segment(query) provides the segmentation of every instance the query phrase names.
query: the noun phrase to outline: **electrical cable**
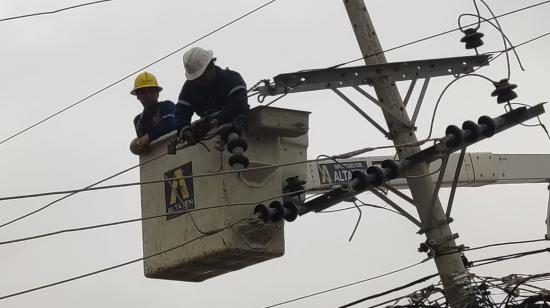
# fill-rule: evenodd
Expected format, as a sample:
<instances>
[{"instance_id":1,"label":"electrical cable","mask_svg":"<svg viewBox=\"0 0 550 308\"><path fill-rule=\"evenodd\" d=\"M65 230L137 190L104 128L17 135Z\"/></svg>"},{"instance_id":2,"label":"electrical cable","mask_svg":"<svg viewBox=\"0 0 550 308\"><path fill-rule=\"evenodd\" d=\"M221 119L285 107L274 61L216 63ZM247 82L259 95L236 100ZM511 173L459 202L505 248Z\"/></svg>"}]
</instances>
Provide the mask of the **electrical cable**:
<instances>
[{"instance_id":1,"label":"electrical cable","mask_svg":"<svg viewBox=\"0 0 550 308\"><path fill-rule=\"evenodd\" d=\"M416 280L414 281L399 287L389 290L373 295L360 299L348 304L339 307L341 308L345 308L353 306L363 302L369 300L390 294L415 285L421 283L438 276L440 274L432 274Z\"/></svg>"},{"instance_id":2,"label":"electrical cable","mask_svg":"<svg viewBox=\"0 0 550 308\"><path fill-rule=\"evenodd\" d=\"M402 214L397 211L381 206L365 203L358 199L356 200L362 203L358 206L363 207L370 207L378 209L380 209L397 214L402 216ZM339 209L331 210L326 210L316 213L327 214L328 214L340 212L356 209L356 206L351 206L353 207L348 207Z\"/></svg>"},{"instance_id":3,"label":"electrical cable","mask_svg":"<svg viewBox=\"0 0 550 308\"><path fill-rule=\"evenodd\" d=\"M427 139L430 139L432 135L435 119L439 105L443 96L450 87L456 82L466 77L478 77L489 81L493 86L495 82L489 78L485 76L478 74L465 74L467 75L462 75L457 77L447 84L439 96L434 108L430 125L430 128Z\"/></svg>"},{"instance_id":4,"label":"electrical cable","mask_svg":"<svg viewBox=\"0 0 550 308\"><path fill-rule=\"evenodd\" d=\"M284 305L298 301L313 297L338 290L363 283L374 280L396 273L415 267L425 262L430 259L425 259L419 262L399 269L383 274L368 278L358 281L344 285L325 290L317 292L282 302L264 307L266 308L270 308L279 306Z\"/></svg>"},{"instance_id":5,"label":"electrical cable","mask_svg":"<svg viewBox=\"0 0 550 308\"><path fill-rule=\"evenodd\" d=\"M66 233L71 233L120 225L136 222L140 222L154 219L163 218L171 215L186 214L229 207L257 205L274 199L295 195L297 193L303 193L316 189L311 187L310 189L278 195L260 201L240 203L234 203L218 205L193 209L189 209L145 217L124 220L82 227L59 230L57 231L10 240L2 241L0 242L0 246L5 245L22 242L43 238L54 236ZM205 233L203 231L197 230L201 233Z\"/></svg>"},{"instance_id":6,"label":"electrical cable","mask_svg":"<svg viewBox=\"0 0 550 308\"><path fill-rule=\"evenodd\" d=\"M202 235L166 250L161 251L150 255L135 259L122 263L112 266L104 268L88 273L72 277L67 279L52 283L47 284L22 291L0 296L0 300L6 299L48 288L69 282L92 276L98 274L109 271L139 262L161 255L180 248L206 237L211 236L224 231L240 223L249 220L247 219L241 219L236 222L226 226L222 228L211 231L206 235ZM248 223L253 223L252 221L248 221Z\"/></svg>"},{"instance_id":7,"label":"electrical cable","mask_svg":"<svg viewBox=\"0 0 550 308\"><path fill-rule=\"evenodd\" d=\"M57 203L74 195L78 193L86 191L91 189L95 186L114 178L127 172L144 165L159 159L168 153L164 153L151 159L125 169L94 183L89 185L84 188L76 190L71 191L69 194L52 201L41 207L37 209L16 218L10 220L4 223L0 224L0 228L2 228L30 216L42 211Z\"/></svg>"},{"instance_id":8,"label":"electrical cable","mask_svg":"<svg viewBox=\"0 0 550 308\"><path fill-rule=\"evenodd\" d=\"M483 17L471 14L463 14L460 16L470 16L479 17L492 26L498 31L499 31L503 38L503 40L507 41L510 46L509 49L505 43L505 49L499 52L503 53L507 53L506 54L510 51L513 51L519 66L522 71L525 71L525 69L522 62L520 57L516 50L519 45L515 46L504 32L501 31L501 29L490 21ZM508 76L508 80L510 77L510 73L511 69L509 60L508 62L507 60ZM485 66L481 66L476 69L477 70L481 68ZM494 59L489 59L489 64L492 60Z\"/></svg>"},{"instance_id":9,"label":"electrical cable","mask_svg":"<svg viewBox=\"0 0 550 308\"><path fill-rule=\"evenodd\" d=\"M546 252L550 252L550 248L544 248L546 249L542 249L530 251L519 253L512 254L489 258L472 261L473 265L469 267L477 267L486 265L499 262L506 261L512 259L521 258L527 256L529 256ZM475 263L484 262L479 264L475 264Z\"/></svg>"},{"instance_id":10,"label":"electrical cable","mask_svg":"<svg viewBox=\"0 0 550 308\"><path fill-rule=\"evenodd\" d=\"M369 55L365 55L362 57L352 60L348 61L329 67L330 68L337 68L341 66L349 64L375 56L396 50L425 41L445 35L460 30L460 28L455 28L436 34L432 35L403 44ZM540 6L545 4L550 3L550 0L546 0L538 3L513 10L496 16L498 18L504 17L510 15L526 10ZM475 25L478 23L474 23L464 26L466 27ZM495 18L490 18L487 20L492 20Z\"/></svg>"},{"instance_id":11,"label":"electrical cable","mask_svg":"<svg viewBox=\"0 0 550 308\"><path fill-rule=\"evenodd\" d=\"M550 134L545 124L543 124L542 119L541 121L540 116L538 116L536 117L539 123L533 125L521 123L519 124L526 127L536 127L540 126L543 130L550 141ZM514 103L508 102L508 104L504 105L504 110L505 108L506 112L510 112L512 108L513 105L525 106L526 107L532 107L531 105L522 103ZM507 108L507 107L511 109L509 111Z\"/></svg>"},{"instance_id":12,"label":"electrical cable","mask_svg":"<svg viewBox=\"0 0 550 308\"><path fill-rule=\"evenodd\" d=\"M278 0L271 0L267 2L219 27L196 39L173 51L140 68L115 81L70 105L56 112L8 137L0 141L0 145L1 145L14 138L53 118L62 113L78 105L126 80L136 74L164 60L169 57L194 44L212 35L229 26L254 13L273 3Z\"/></svg>"},{"instance_id":13,"label":"electrical cable","mask_svg":"<svg viewBox=\"0 0 550 308\"><path fill-rule=\"evenodd\" d=\"M178 180L198 178L216 176L228 174L277 168L310 163L320 162L329 160L351 158L357 155L376 150L389 148L393 148L395 146L380 146L376 147L363 148L360 150L354 151L332 156L326 156L329 158L308 160L263 166L253 167L236 170L228 170L210 173L205 173L164 179L118 184L99 186L96 185L99 183L92 184L85 188L79 189L66 190L37 193L20 195L0 197L0 202L3 201L40 197L64 194L71 194L83 192L109 189L151 184L160 183L173 180ZM428 140L400 145L396 145L396 147L414 146L422 144L428 141L433 141L440 140L440 137ZM142 164L131 167L132 168L136 168L152 161L147 161ZM101 181L103 182L123 173L117 174Z\"/></svg>"},{"instance_id":14,"label":"electrical cable","mask_svg":"<svg viewBox=\"0 0 550 308\"><path fill-rule=\"evenodd\" d=\"M96 4L113 1L114 0L100 0L102 1L97 1L70 6L55 10L28 14L11 17L5 18L0 19L0 22L4 22L6 21L24 18L43 15L53 14L68 10Z\"/></svg>"}]
</instances>

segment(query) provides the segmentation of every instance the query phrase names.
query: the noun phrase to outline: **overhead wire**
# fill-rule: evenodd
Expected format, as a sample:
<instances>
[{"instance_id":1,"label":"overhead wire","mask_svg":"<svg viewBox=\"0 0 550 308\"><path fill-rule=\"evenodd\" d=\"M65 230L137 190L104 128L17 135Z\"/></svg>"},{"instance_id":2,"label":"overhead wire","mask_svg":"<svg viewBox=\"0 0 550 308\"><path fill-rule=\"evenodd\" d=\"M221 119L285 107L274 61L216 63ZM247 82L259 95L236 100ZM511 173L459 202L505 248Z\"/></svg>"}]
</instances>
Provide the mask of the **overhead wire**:
<instances>
[{"instance_id":1,"label":"overhead wire","mask_svg":"<svg viewBox=\"0 0 550 308\"><path fill-rule=\"evenodd\" d=\"M483 266L494 263L520 258L533 255L540 254L546 252L550 252L550 248L543 248L545 249L541 249L524 252L517 253L511 254L495 257L488 258L472 261L473 265L469 267L476 267ZM478 263L480 264L475 264Z\"/></svg>"},{"instance_id":2,"label":"overhead wire","mask_svg":"<svg viewBox=\"0 0 550 308\"><path fill-rule=\"evenodd\" d=\"M184 214L188 214L205 211L231 207L256 205L262 203L275 199L294 195L297 193L303 193L317 189L318 188L312 188L308 189L305 189L301 191L294 192L277 195L261 200L250 202L231 203L204 207L192 209L186 209L173 212L138 218L122 220L118 221L93 225L81 227L66 229L35 235L10 240L0 241L0 246L44 238L68 233L72 233L121 225L137 222L141 222L165 217L173 215ZM204 234L205 232L198 229L196 230Z\"/></svg>"},{"instance_id":3,"label":"overhead wire","mask_svg":"<svg viewBox=\"0 0 550 308\"><path fill-rule=\"evenodd\" d=\"M385 53L389 52L432 39L454 32L459 31L461 28L454 28L439 33L422 38L406 43L375 53L369 55L365 55L359 58L341 63L328 68L335 68L362 60ZM533 8L549 3L550 3L550 0L546 0L538 3L516 9L496 16L496 18L499 18L518 13L519 12ZM466 27L475 25L478 23L474 23L464 26ZM495 18L490 18L487 20L492 20Z\"/></svg>"},{"instance_id":4,"label":"overhead wire","mask_svg":"<svg viewBox=\"0 0 550 308\"><path fill-rule=\"evenodd\" d=\"M66 7L59 9L48 11L41 12L22 15L15 16L11 17L3 18L0 19L0 22L2 22L19 19L31 17L43 15L55 14L61 12L73 9L91 5L114 1L115 0L102 0L100 1L96 1L75 5Z\"/></svg>"},{"instance_id":5,"label":"overhead wire","mask_svg":"<svg viewBox=\"0 0 550 308\"><path fill-rule=\"evenodd\" d=\"M77 106L95 96L115 86L136 74L166 59L171 56L196 43L208 37L233 24L262 9L267 6L277 1L278 0L271 0L222 25L207 33L177 49L134 71L115 81L72 104L56 112L13 134L0 141L0 145L1 145L14 138L53 118L70 109Z\"/></svg>"},{"instance_id":6,"label":"overhead wire","mask_svg":"<svg viewBox=\"0 0 550 308\"><path fill-rule=\"evenodd\" d=\"M439 276L439 274L435 273L437 274L431 274L401 286L382 292L374 295L368 296L347 304L342 306L339 307L341 308L347 308L361 303L366 301L393 293L407 288L424 282L435 277Z\"/></svg>"},{"instance_id":7,"label":"overhead wire","mask_svg":"<svg viewBox=\"0 0 550 308\"><path fill-rule=\"evenodd\" d=\"M302 164L321 162L329 160L351 158L358 155L382 149L391 148L395 146L377 146L373 147L363 148L359 150L331 156L327 158L304 160L286 163L274 164L275 165L253 167L235 170L229 170L207 173L205 173L162 179L127 183L99 186L98 183L92 184L85 188L77 189L55 191L27 194L0 197L0 202L11 200L33 198L64 194L69 194L92 191L119 188L160 183L168 181L198 178L216 176L251 171L256 171ZM417 142L400 145L396 145L396 147L401 147L421 145L428 141L432 141L441 140L438 138L433 138L435 139L424 140ZM112 178L132 169L147 164L153 160L150 160L122 171L101 181L100 183ZM154 159L158 159L161 157L157 157ZM168 154L162 154L163 156Z\"/></svg>"},{"instance_id":8,"label":"overhead wire","mask_svg":"<svg viewBox=\"0 0 550 308\"><path fill-rule=\"evenodd\" d=\"M132 166L100 180L81 189L73 190L68 194L64 196L52 201L37 209L0 224L0 228L5 227L14 223L30 216L38 213L50 207L55 204L72 196L81 192L87 191L93 189L94 186L98 185L116 177L132 170L139 167L147 164L160 158L168 154L164 153L148 160L140 163L136 165ZM49 195L53 195L50 192Z\"/></svg>"},{"instance_id":9,"label":"overhead wire","mask_svg":"<svg viewBox=\"0 0 550 308\"><path fill-rule=\"evenodd\" d=\"M14 138L64 112L103 92L129 78L135 74L171 56L176 53L201 40L244 18L251 14L278 0L272 0L221 26L178 49L131 73L78 101L43 119L8 137L0 141L0 145ZM370 55L366 55L360 58L332 66L329 68L335 68L374 56L387 52L393 51L402 48L418 43L460 30L459 28L456 28L407 43ZM542 5L550 2L550 0L547 0L498 15L496 18L500 18ZM477 23L474 23L467 26L475 25ZM493 18L487 19L492 21Z\"/></svg>"},{"instance_id":10,"label":"overhead wire","mask_svg":"<svg viewBox=\"0 0 550 308\"><path fill-rule=\"evenodd\" d=\"M222 232L234 226L243 222L252 223L257 220L243 219L239 220L222 228L210 231L207 235L201 235L197 237L178 245L162 251L115 265L104 268L88 273L76 276L70 278L21 291L1 296L0 295L0 300L2 300L18 296L40 290L52 287L88 277L112 270L130 265L139 262L164 254L175 250L185 246L203 238L214 235L218 233Z\"/></svg>"},{"instance_id":11,"label":"overhead wire","mask_svg":"<svg viewBox=\"0 0 550 308\"><path fill-rule=\"evenodd\" d=\"M272 305L267 306L264 308L270 308L280 306L299 301L309 298L324 294L356 285L371 281L378 279L400 272L404 271L422 264L429 260L429 258L416 263L379 275L357 281L336 287L317 292L302 296L292 299L283 301ZM434 277L436 276L430 275Z\"/></svg>"},{"instance_id":12,"label":"overhead wire","mask_svg":"<svg viewBox=\"0 0 550 308\"><path fill-rule=\"evenodd\" d=\"M540 126L543 130L550 141L550 134L545 124L543 124L542 119L541 121L540 116L537 116L538 124L533 124L535 125L520 123L520 125L527 127L536 127ZM532 107L531 105L522 103L516 103L508 102L505 106L504 104L504 109L508 112L512 111L512 106L516 105L521 106L528 107Z\"/></svg>"}]
</instances>

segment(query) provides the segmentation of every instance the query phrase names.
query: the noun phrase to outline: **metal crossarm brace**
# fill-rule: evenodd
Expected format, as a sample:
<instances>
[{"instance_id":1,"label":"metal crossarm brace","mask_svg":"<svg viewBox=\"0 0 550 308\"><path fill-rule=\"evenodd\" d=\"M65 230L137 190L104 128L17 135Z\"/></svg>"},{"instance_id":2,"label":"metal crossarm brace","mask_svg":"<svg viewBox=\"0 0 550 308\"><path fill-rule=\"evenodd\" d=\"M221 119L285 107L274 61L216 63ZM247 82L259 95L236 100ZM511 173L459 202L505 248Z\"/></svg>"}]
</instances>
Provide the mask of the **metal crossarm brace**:
<instances>
[{"instance_id":1,"label":"metal crossarm brace","mask_svg":"<svg viewBox=\"0 0 550 308\"><path fill-rule=\"evenodd\" d=\"M378 197L396 210L402 215L408 219L420 228L422 229L423 227L420 221L419 221L409 213L402 208L382 193L375 189L370 189L370 191Z\"/></svg>"},{"instance_id":2,"label":"metal crossarm brace","mask_svg":"<svg viewBox=\"0 0 550 308\"><path fill-rule=\"evenodd\" d=\"M421 92L416 105L415 108L412 119L411 120L411 124L414 128L416 121L416 120L423 102L427 89L428 86L430 81L430 77L428 77L424 79L424 82L422 87Z\"/></svg>"},{"instance_id":3,"label":"metal crossarm brace","mask_svg":"<svg viewBox=\"0 0 550 308\"><path fill-rule=\"evenodd\" d=\"M409 125L403 121L399 116L395 114L393 110L382 104L373 96L358 86L354 85L353 88L362 95L364 96L381 108L385 111L396 120L398 121L405 126Z\"/></svg>"},{"instance_id":4,"label":"metal crossarm brace","mask_svg":"<svg viewBox=\"0 0 550 308\"><path fill-rule=\"evenodd\" d=\"M404 106L408 106L407 105L412 94L418 79L416 78L414 79L412 79L408 89L405 97L403 101Z\"/></svg>"},{"instance_id":5,"label":"metal crossarm brace","mask_svg":"<svg viewBox=\"0 0 550 308\"><path fill-rule=\"evenodd\" d=\"M337 89L332 89L335 93L347 103L355 110L360 114L369 122L383 134L386 138L391 139L391 137L390 133L386 130L379 124L373 119L369 116L350 99L347 96Z\"/></svg>"},{"instance_id":6,"label":"metal crossarm brace","mask_svg":"<svg viewBox=\"0 0 550 308\"><path fill-rule=\"evenodd\" d=\"M373 79L385 77L391 77L396 81L410 80L457 74L466 74L472 72L474 68L488 65L491 56L487 55L475 55L477 56L457 57L399 62L362 66L339 68L320 69L282 74L274 77L274 84L260 87L257 88L261 96L272 96L287 93L291 93L331 89L356 85L369 85L373 84Z\"/></svg>"},{"instance_id":7,"label":"metal crossarm brace","mask_svg":"<svg viewBox=\"0 0 550 308\"><path fill-rule=\"evenodd\" d=\"M450 194L446 211L446 215L447 219L450 219L451 212L457 187L458 186L458 182L460 175L466 152L466 147L464 147L463 149L462 147L460 154L457 164Z\"/></svg>"},{"instance_id":8,"label":"metal crossarm brace","mask_svg":"<svg viewBox=\"0 0 550 308\"><path fill-rule=\"evenodd\" d=\"M549 195L548 208L546 222L547 228L547 232L546 236L545 236L547 240L550 240L550 197ZM548 187L548 188L550 192L550 184Z\"/></svg>"},{"instance_id":9,"label":"metal crossarm brace","mask_svg":"<svg viewBox=\"0 0 550 308\"><path fill-rule=\"evenodd\" d=\"M405 194L394 187L388 184L389 183L385 183L381 186L383 187L389 191L390 191L398 196L404 200L408 202L412 205L416 207L417 205L413 199Z\"/></svg>"},{"instance_id":10,"label":"metal crossarm brace","mask_svg":"<svg viewBox=\"0 0 550 308\"><path fill-rule=\"evenodd\" d=\"M429 208L429 213L433 214L433 212L437 198L438 198L439 192L445 173L449 159L448 155L447 157L442 158L438 178L432 194L432 196Z\"/></svg>"}]
</instances>

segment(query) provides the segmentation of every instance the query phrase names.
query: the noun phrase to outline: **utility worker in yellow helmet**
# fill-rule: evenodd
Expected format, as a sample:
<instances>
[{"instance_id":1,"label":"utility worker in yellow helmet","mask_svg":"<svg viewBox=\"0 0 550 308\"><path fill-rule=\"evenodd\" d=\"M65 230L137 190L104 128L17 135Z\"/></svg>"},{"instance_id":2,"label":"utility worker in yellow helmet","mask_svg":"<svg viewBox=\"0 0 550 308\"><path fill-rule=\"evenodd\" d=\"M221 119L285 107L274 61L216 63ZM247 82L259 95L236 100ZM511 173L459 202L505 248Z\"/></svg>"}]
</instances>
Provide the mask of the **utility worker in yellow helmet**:
<instances>
[{"instance_id":1,"label":"utility worker in yellow helmet","mask_svg":"<svg viewBox=\"0 0 550 308\"><path fill-rule=\"evenodd\" d=\"M130 148L133 154L139 154L145 152L150 142L176 129L175 122L175 104L169 100L159 102L159 92L163 90L158 84L157 80L154 75L148 72L143 72L137 76L134 83L134 87L130 93L135 96L139 100L143 107L143 112L137 115L134 119L134 124L137 137L131 143Z\"/></svg>"}]
</instances>

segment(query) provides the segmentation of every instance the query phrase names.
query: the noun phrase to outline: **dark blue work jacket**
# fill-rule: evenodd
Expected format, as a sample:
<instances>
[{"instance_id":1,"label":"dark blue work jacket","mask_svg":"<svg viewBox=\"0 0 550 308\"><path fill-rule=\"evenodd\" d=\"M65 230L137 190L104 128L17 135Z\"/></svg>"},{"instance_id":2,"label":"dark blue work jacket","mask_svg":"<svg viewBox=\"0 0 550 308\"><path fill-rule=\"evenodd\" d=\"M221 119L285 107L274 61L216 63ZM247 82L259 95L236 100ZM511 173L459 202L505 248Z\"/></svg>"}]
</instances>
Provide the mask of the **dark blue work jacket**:
<instances>
[{"instance_id":1,"label":"dark blue work jacket","mask_svg":"<svg viewBox=\"0 0 550 308\"><path fill-rule=\"evenodd\" d=\"M222 69L215 65L216 73L216 78L212 83L206 86L200 86L193 80L189 80L185 82L180 93L176 107L176 124L178 131L190 124L192 116L195 113L202 118L218 112L215 117L221 124L227 123L231 121L236 117L249 111L249 106L247 100L247 91L245 82L239 73L226 69Z\"/></svg>"},{"instance_id":2,"label":"dark blue work jacket","mask_svg":"<svg viewBox=\"0 0 550 308\"><path fill-rule=\"evenodd\" d=\"M134 118L134 124L137 136L141 137L148 134L151 141L156 139L163 135L168 133L176 129L175 120L175 106L173 102L169 101L161 101L154 108L146 109Z\"/></svg>"}]
</instances>

